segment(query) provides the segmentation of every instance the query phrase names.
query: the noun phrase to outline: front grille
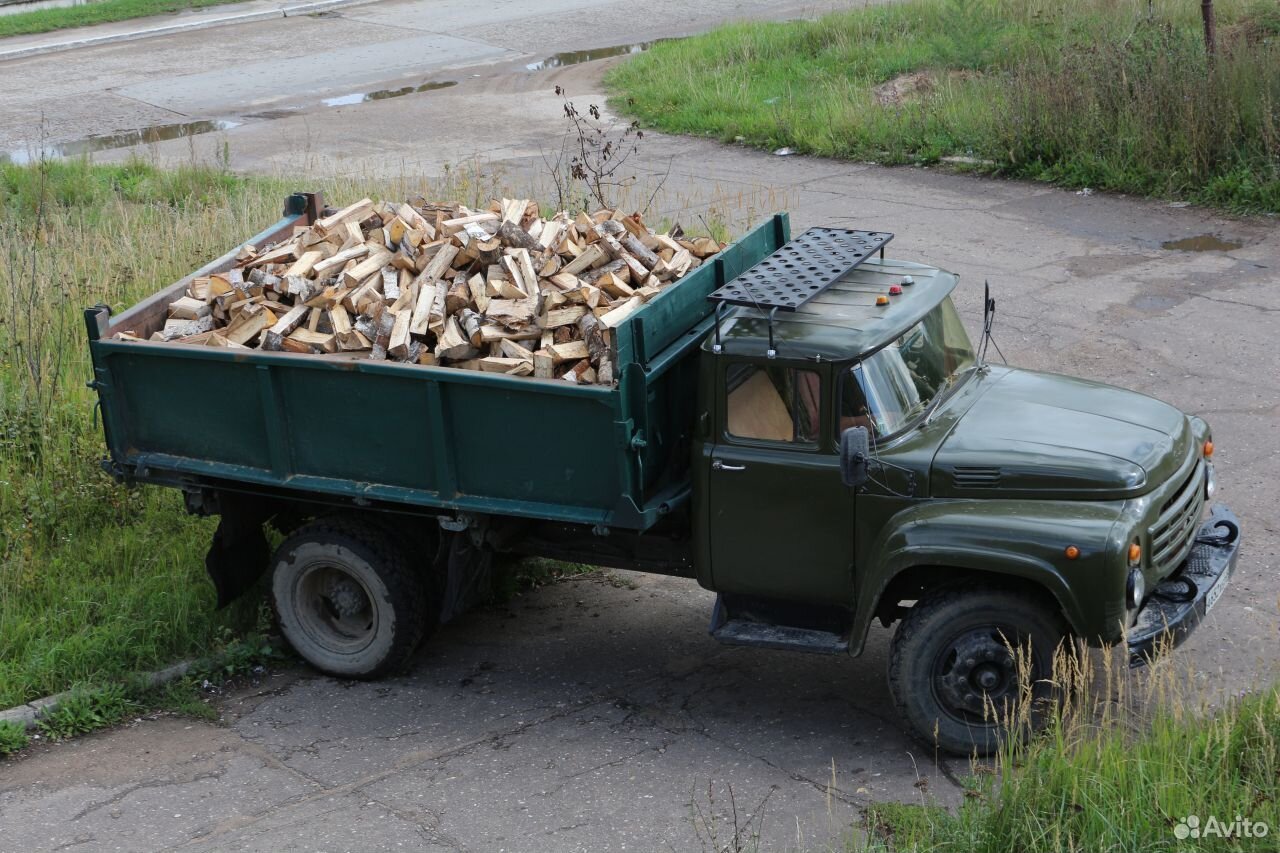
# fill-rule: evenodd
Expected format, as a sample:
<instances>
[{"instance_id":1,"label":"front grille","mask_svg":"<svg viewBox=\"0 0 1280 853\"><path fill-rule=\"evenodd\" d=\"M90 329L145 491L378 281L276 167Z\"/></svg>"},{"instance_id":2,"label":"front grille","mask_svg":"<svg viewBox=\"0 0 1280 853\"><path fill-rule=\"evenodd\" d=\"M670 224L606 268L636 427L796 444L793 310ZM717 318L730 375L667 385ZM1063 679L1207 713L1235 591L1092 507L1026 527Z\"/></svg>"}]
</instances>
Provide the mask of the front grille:
<instances>
[{"instance_id":1,"label":"front grille","mask_svg":"<svg viewBox=\"0 0 1280 853\"><path fill-rule=\"evenodd\" d=\"M999 485L1001 473L999 467L977 466L956 466L953 473L953 482L957 488L990 488Z\"/></svg>"},{"instance_id":2,"label":"front grille","mask_svg":"<svg viewBox=\"0 0 1280 853\"><path fill-rule=\"evenodd\" d=\"M1204 489L1205 463L1199 460L1173 497L1164 505L1156 522L1148 531L1152 564L1159 577L1164 577L1186 558L1197 531L1205 502Z\"/></svg>"}]
</instances>

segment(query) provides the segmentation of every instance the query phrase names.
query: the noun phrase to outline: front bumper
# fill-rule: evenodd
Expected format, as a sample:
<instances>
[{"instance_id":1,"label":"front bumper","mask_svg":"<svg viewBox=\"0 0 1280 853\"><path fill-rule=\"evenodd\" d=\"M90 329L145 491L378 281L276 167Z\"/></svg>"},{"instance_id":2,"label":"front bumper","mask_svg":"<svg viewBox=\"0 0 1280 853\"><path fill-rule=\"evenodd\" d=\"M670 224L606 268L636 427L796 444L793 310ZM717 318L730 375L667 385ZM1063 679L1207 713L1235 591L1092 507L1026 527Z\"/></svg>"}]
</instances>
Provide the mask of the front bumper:
<instances>
[{"instance_id":1,"label":"front bumper","mask_svg":"<svg viewBox=\"0 0 1280 853\"><path fill-rule=\"evenodd\" d=\"M1238 518L1224 505L1218 504L1210 508L1210 516L1201 526L1190 554L1181 566L1152 591L1139 611L1127 638L1131 667L1142 666L1162 652L1178 646L1191 634L1223 592L1237 564L1240 542L1240 526Z\"/></svg>"}]
</instances>

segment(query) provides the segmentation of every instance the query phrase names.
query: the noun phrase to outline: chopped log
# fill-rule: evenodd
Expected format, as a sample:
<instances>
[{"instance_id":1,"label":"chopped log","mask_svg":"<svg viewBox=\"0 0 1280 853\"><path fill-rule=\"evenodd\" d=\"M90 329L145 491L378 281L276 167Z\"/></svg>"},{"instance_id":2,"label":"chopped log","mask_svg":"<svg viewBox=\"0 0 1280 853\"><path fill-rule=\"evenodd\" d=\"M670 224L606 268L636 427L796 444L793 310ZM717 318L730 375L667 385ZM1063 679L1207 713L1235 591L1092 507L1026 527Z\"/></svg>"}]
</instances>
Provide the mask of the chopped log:
<instances>
[{"instance_id":1,"label":"chopped log","mask_svg":"<svg viewBox=\"0 0 1280 853\"><path fill-rule=\"evenodd\" d=\"M591 368L589 363L585 358L574 365L561 376L563 380L576 384L585 384L584 376Z\"/></svg>"},{"instance_id":2,"label":"chopped log","mask_svg":"<svg viewBox=\"0 0 1280 853\"><path fill-rule=\"evenodd\" d=\"M388 355L388 349L396 321L397 315L385 310L378 319L376 329L376 337L374 338L370 358L376 360L385 360Z\"/></svg>"},{"instance_id":3,"label":"chopped log","mask_svg":"<svg viewBox=\"0 0 1280 853\"><path fill-rule=\"evenodd\" d=\"M317 277L324 277L342 268L350 261L365 257L370 252L366 245L360 244L341 251L315 264L312 270Z\"/></svg>"},{"instance_id":4,"label":"chopped log","mask_svg":"<svg viewBox=\"0 0 1280 853\"><path fill-rule=\"evenodd\" d=\"M515 358L533 362L533 351L510 339L503 339L498 342L499 350L503 357Z\"/></svg>"},{"instance_id":5,"label":"chopped log","mask_svg":"<svg viewBox=\"0 0 1280 853\"><path fill-rule=\"evenodd\" d=\"M480 359L480 369L486 372L507 373L513 369L527 364L532 371L532 360L527 362L519 358L496 357L485 357Z\"/></svg>"},{"instance_id":6,"label":"chopped log","mask_svg":"<svg viewBox=\"0 0 1280 853\"><path fill-rule=\"evenodd\" d=\"M466 337L476 348L482 344L481 335L482 317L477 313L469 309L463 309L459 315L459 322Z\"/></svg>"},{"instance_id":7,"label":"chopped log","mask_svg":"<svg viewBox=\"0 0 1280 853\"><path fill-rule=\"evenodd\" d=\"M187 320L173 319L167 320L162 331L156 333L161 341L168 341L199 334L213 330L214 322L212 316L207 316L193 320Z\"/></svg>"},{"instance_id":8,"label":"chopped log","mask_svg":"<svg viewBox=\"0 0 1280 853\"><path fill-rule=\"evenodd\" d=\"M467 225L485 222L496 222L500 219L497 214L490 212L485 212L446 220L441 223L443 233L451 235L464 230Z\"/></svg>"},{"instance_id":9,"label":"chopped log","mask_svg":"<svg viewBox=\"0 0 1280 853\"><path fill-rule=\"evenodd\" d=\"M354 329L344 335L339 333L338 338L338 346L341 351L348 352L357 352L370 350L372 346L371 341L359 331Z\"/></svg>"},{"instance_id":10,"label":"chopped log","mask_svg":"<svg viewBox=\"0 0 1280 853\"><path fill-rule=\"evenodd\" d=\"M267 328L270 315L264 310L259 310L250 314L247 310L241 312L236 322L228 326L225 333L227 340L237 344L247 345Z\"/></svg>"},{"instance_id":11,"label":"chopped log","mask_svg":"<svg viewBox=\"0 0 1280 853\"><path fill-rule=\"evenodd\" d=\"M382 294L385 300L392 301L399 299L401 294L400 281L400 271L394 268L387 267L382 269L380 273L382 284Z\"/></svg>"},{"instance_id":12,"label":"chopped log","mask_svg":"<svg viewBox=\"0 0 1280 853\"><path fill-rule=\"evenodd\" d=\"M536 250L540 248L538 242L517 224L504 220L499 227L497 234L504 246L529 250Z\"/></svg>"},{"instance_id":13,"label":"chopped log","mask_svg":"<svg viewBox=\"0 0 1280 853\"><path fill-rule=\"evenodd\" d=\"M313 271L316 264L326 258L330 253L320 250L312 250L304 253L289 267L285 273L286 276L307 276Z\"/></svg>"},{"instance_id":14,"label":"chopped log","mask_svg":"<svg viewBox=\"0 0 1280 853\"><path fill-rule=\"evenodd\" d=\"M535 315L525 300L494 299L490 301L486 315L489 319L513 329L521 329L533 322Z\"/></svg>"},{"instance_id":15,"label":"chopped log","mask_svg":"<svg viewBox=\"0 0 1280 853\"><path fill-rule=\"evenodd\" d=\"M559 363L570 360L587 359L589 355L588 344L584 341L573 341L568 343L554 344L548 348L555 363Z\"/></svg>"},{"instance_id":16,"label":"chopped log","mask_svg":"<svg viewBox=\"0 0 1280 853\"><path fill-rule=\"evenodd\" d=\"M633 297L621 305L614 308L600 318L600 322L607 328L615 328L645 303L640 297Z\"/></svg>"},{"instance_id":17,"label":"chopped log","mask_svg":"<svg viewBox=\"0 0 1280 853\"><path fill-rule=\"evenodd\" d=\"M509 330L497 325L483 325L481 329L481 346L487 345L504 339L519 340L535 340L541 336L541 331L535 328L519 330Z\"/></svg>"},{"instance_id":18,"label":"chopped log","mask_svg":"<svg viewBox=\"0 0 1280 853\"><path fill-rule=\"evenodd\" d=\"M432 281L442 278L449 269L454 259L459 252L459 248L451 244L445 244L440 247L427 263L418 278L421 282Z\"/></svg>"},{"instance_id":19,"label":"chopped log","mask_svg":"<svg viewBox=\"0 0 1280 853\"><path fill-rule=\"evenodd\" d=\"M475 358L479 353L478 347L474 346L456 318L450 316L445 323L434 353L437 359L463 360Z\"/></svg>"},{"instance_id":20,"label":"chopped log","mask_svg":"<svg viewBox=\"0 0 1280 853\"><path fill-rule=\"evenodd\" d=\"M554 358L548 349L543 348L534 352L534 376L538 378L554 378Z\"/></svg>"},{"instance_id":21,"label":"chopped log","mask_svg":"<svg viewBox=\"0 0 1280 853\"><path fill-rule=\"evenodd\" d=\"M626 299L634 294L634 290L614 271L608 271L598 278L595 283L598 287L612 298L617 299Z\"/></svg>"},{"instance_id":22,"label":"chopped log","mask_svg":"<svg viewBox=\"0 0 1280 853\"><path fill-rule=\"evenodd\" d=\"M445 315L452 315L471 305L471 295L466 273L459 273L455 276L452 284L447 291L445 303Z\"/></svg>"},{"instance_id":23,"label":"chopped log","mask_svg":"<svg viewBox=\"0 0 1280 853\"><path fill-rule=\"evenodd\" d=\"M358 264L344 272L343 280L349 287L356 287L370 276L378 272L392 260L392 253L386 249L380 248L375 251L371 251L367 257Z\"/></svg>"},{"instance_id":24,"label":"chopped log","mask_svg":"<svg viewBox=\"0 0 1280 853\"><path fill-rule=\"evenodd\" d=\"M574 325L587 313L586 307L582 305L548 311L539 324L543 329L553 329L561 326Z\"/></svg>"},{"instance_id":25,"label":"chopped log","mask_svg":"<svg viewBox=\"0 0 1280 853\"><path fill-rule=\"evenodd\" d=\"M350 205L330 215L317 220L313 226L314 230L321 234L327 234L349 221L359 223L374 214L374 204L371 199L365 198Z\"/></svg>"},{"instance_id":26,"label":"chopped log","mask_svg":"<svg viewBox=\"0 0 1280 853\"><path fill-rule=\"evenodd\" d=\"M398 360L403 360L407 357L410 341L410 327L412 316L411 311L403 310L396 314L387 348L388 357Z\"/></svg>"},{"instance_id":27,"label":"chopped log","mask_svg":"<svg viewBox=\"0 0 1280 853\"><path fill-rule=\"evenodd\" d=\"M627 283L630 279L630 270L624 260L614 260L607 263L582 275L580 279L589 284L596 284L605 275L613 274Z\"/></svg>"},{"instance_id":28,"label":"chopped log","mask_svg":"<svg viewBox=\"0 0 1280 853\"><path fill-rule=\"evenodd\" d=\"M605 337L605 330L596 316L590 313L584 313L576 324L583 342L587 345L589 358L593 363L598 363L608 351L608 343Z\"/></svg>"},{"instance_id":29,"label":"chopped log","mask_svg":"<svg viewBox=\"0 0 1280 853\"><path fill-rule=\"evenodd\" d=\"M607 252L595 243L585 249L580 255L561 269L561 274L578 275L586 271L607 263L609 259Z\"/></svg>"},{"instance_id":30,"label":"chopped log","mask_svg":"<svg viewBox=\"0 0 1280 853\"><path fill-rule=\"evenodd\" d=\"M471 297L471 302L479 312L484 313L487 309L490 299L483 276L477 273L468 280L468 286Z\"/></svg>"},{"instance_id":31,"label":"chopped log","mask_svg":"<svg viewBox=\"0 0 1280 853\"><path fill-rule=\"evenodd\" d=\"M652 270L659 262L659 257L647 247L633 234L628 234L622 240L623 247L647 269Z\"/></svg>"},{"instance_id":32,"label":"chopped log","mask_svg":"<svg viewBox=\"0 0 1280 853\"><path fill-rule=\"evenodd\" d=\"M300 304L295 306L277 320L265 333L262 348L268 350L280 350L282 339L297 328L305 318L310 310L307 306Z\"/></svg>"},{"instance_id":33,"label":"chopped log","mask_svg":"<svg viewBox=\"0 0 1280 853\"><path fill-rule=\"evenodd\" d=\"M168 314L170 319L195 320L211 314L211 307L202 300L187 296L184 296L169 305Z\"/></svg>"},{"instance_id":34,"label":"chopped log","mask_svg":"<svg viewBox=\"0 0 1280 853\"><path fill-rule=\"evenodd\" d=\"M300 343L324 353L332 353L337 351L337 340L335 334L318 332L302 329L298 329L291 333L287 339L296 343Z\"/></svg>"}]
</instances>

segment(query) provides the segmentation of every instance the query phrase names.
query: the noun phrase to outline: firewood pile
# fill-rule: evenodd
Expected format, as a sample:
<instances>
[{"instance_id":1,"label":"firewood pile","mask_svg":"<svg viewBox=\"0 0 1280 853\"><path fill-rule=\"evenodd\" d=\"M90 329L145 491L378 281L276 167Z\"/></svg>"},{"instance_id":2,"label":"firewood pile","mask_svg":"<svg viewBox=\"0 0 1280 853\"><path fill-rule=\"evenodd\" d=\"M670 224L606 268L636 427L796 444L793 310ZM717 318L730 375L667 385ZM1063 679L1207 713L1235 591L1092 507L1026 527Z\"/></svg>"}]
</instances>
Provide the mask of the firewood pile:
<instances>
[{"instance_id":1,"label":"firewood pile","mask_svg":"<svg viewBox=\"0 0 1280 853\"><path fill-rule=\"evenodd\" d=\"M394 204L366 198L300 228L278 245L244 247L231 270L192 280L184 296L169 305L166 325L150 339L209 346L349 356L605 385L615 382L612 332L624 319L723 247L713 239L685 237L679 230L657 235L638 216L610 210L542 218L536 201L503 199L478 212L457 204Z\"/></svg>"}]
</instances>

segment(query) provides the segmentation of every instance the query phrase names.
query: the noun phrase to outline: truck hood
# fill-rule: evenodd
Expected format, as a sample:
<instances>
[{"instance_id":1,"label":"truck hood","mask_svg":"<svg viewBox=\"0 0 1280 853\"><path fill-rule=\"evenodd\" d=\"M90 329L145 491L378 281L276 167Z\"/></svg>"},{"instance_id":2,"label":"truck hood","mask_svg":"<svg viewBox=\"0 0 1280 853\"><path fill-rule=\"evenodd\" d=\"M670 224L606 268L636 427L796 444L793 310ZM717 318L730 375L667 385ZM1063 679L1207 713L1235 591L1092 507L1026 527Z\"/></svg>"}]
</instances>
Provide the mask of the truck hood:
<instances>
[{"instance_id":1,"label":"truck hood","mask_svg":"<svg viewBox=\"0 0 1280 853\"><path fill-rule=\"evenodd\" d=\"M1172 475L1186 457L1193 439L1189 419L1176 408L1147 396L1111 386L1059 375L1004 368L992 368L977 380L988 386L961 418L935 454L931 478L931 494L941 497L1018 496L1052 499L1122 499L1141 495Z\"/></svg>"}]
</instances>

